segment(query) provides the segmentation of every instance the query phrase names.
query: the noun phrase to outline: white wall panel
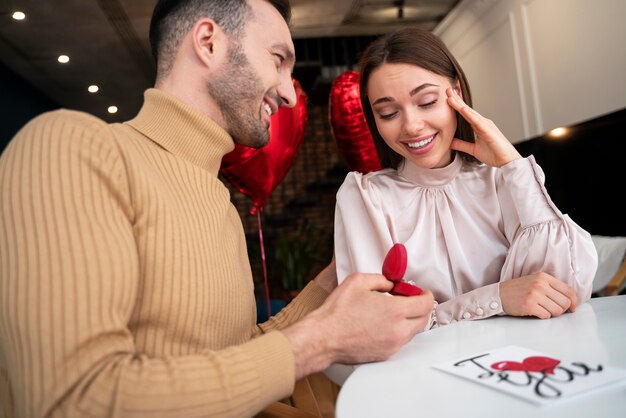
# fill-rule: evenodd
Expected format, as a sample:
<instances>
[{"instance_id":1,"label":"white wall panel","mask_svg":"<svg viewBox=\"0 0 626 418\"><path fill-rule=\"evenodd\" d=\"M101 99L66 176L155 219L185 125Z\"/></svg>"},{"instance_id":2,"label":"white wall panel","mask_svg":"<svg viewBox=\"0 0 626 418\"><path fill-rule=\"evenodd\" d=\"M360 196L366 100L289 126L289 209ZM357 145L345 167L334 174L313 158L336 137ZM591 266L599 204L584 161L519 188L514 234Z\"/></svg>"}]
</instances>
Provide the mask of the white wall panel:
<instances>
[{"instance_id":1,"label":"white wall panel","mask_svg":"<svg viewBox=\"0 0 626 418\"><path fill-rule=\"evenodd\" d=\"M525 27L528 32L534 58L538 98L544 131L560 126L572 124L626 107L626 0L530 0L521 6Z\"/></svg>"},{"instance_id":2,"label":"white wall panel","mask_svg":"<svg viewBox=\"0 0 626 418\"><path fill-rule=\"evenodd\" d=\"M542 134L555 127L579 123L626 107L626 0L462 0L459 4L434 31L444 41L459 60L466 71L472 88L477 110L494 120L513 143Z\"/></svg>"},{"instance_id":3,"label":"white wall panel","mask_svg":"<svg viewBox=\"0 0 626 418\"><path fill-rule=\"evenodd\" d=\"M526 137L528 133L524 130L524 113L518 80L518 70L516 66L515 51L510 17L506 16L500 24L485 34L484 38L461 56L456 56L467 75L471 87L475 109L485 116L493 120L504 134L513 142Z\"/></svg>"}]
</instances>

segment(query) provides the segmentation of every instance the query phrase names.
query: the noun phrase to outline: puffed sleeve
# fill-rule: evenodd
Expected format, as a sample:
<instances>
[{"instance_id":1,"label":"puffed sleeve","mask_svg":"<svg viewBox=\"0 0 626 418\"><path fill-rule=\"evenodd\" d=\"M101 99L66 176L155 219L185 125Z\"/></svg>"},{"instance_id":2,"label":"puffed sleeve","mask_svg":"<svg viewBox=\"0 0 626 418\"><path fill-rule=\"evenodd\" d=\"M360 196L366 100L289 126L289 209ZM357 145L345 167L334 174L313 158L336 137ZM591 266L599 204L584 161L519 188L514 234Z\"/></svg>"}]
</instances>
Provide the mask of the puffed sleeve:
<instances>
[{"instance_id":1,"label":"puffed sleeve","mask_svg":"<svg viewBox=\"0 0 626 418\"><path fill-rule=\"evenodd\" d=\"M456 320L478 319L504 314L499 293L499 283L504 281L539 272L545 272L568 284L576 291L580 304L588 300L591 295L592 285L597 267L597 253L590 234L557 208L550 198L544 185L545 176L533 156L515 160L501 167L496 174L497 197L500 207L505 237L509 244L500 272L499 281L477 288L439 304L436 309L436 322L433 327L447 324Z\"/></svg>"},{"instance_id":2,"label":"puffed sleeve","mask_svg":"<svg viewBox=\"0 0 626 418\"><path fill-rule=\"evenodd\" d=\"M372 189L373 185L368 180L370 176L355 172L350 172L347 176L337 193L335 216L334 247L336 262L338 283L342 282L348 274L357 271L364 273L381 273L382 265L382 256L393 244L391 233L380 209L380 203Z\"/></svg>"},{"instance_id":3,"label":"puffed sleeve","mask_svg":"<svg viewBox=\"0 0 626 418\"><path fill-rule=\"evenodd\" d=\"M499 182L499 196L505 221L505 233L511 243L510 249L502 269L501 281L542 271L548 273L570 285L577 293L580 303L587 301L591 295L593 281L598 264L597 253L590 234L574 222L568 215L564 214L554 205L544 186L545 176L539 165L535 161L533 156L523 159L518 159L502 167Z\"/></svg>"}]
</instances>

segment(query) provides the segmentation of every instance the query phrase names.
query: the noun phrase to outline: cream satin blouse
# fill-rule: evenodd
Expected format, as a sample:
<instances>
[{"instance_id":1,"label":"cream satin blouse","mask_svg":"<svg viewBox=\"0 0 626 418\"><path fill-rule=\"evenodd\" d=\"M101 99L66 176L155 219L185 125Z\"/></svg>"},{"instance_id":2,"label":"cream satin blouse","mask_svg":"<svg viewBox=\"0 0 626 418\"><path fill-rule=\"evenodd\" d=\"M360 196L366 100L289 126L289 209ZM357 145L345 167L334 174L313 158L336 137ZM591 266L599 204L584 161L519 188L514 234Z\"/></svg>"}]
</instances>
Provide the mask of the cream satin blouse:
<instances>
[{"instance_id":1,"label":"cream satin blouse","mask_svg":"<svg viewBox=\"0 0 626 418\"><path fill-rule=\"evenodd\" d=\"M405 243L409 258L405 279L411 279L421 287L432 291L437 302L434 327L460 320L472 320L503 314L499 293L499 282L541 271L546 272L566 282L576 290L580 305L589 299L597 266L597 253L590 235L554 205L544 186L544 174L532 156L512 161L498 169L466 162L457 154L451 165L438 169L424 169L411 164L402 164L398 170L386 169L364 175L357 172L350 172L337 193L335 220L335 252L339 283L351 272L380 273L386 253L396 241Z\"/></svg>"}]
</instances>

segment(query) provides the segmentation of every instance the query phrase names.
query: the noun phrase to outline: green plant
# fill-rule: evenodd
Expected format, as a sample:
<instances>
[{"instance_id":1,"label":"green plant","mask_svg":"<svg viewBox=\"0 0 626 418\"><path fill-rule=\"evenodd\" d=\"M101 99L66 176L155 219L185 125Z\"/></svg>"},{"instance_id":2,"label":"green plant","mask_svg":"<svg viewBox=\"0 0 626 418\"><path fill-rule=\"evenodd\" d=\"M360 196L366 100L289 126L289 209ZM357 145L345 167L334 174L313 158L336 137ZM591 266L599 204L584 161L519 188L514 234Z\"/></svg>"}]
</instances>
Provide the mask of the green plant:
<instances>
[{"instance_id":1,"label":"green plant","mask_svg":"<svg viewBox=\"0 0 626 418\"><path fill-rule=\"evenodd\" d=\"M277 242L275 252L275 257L280 269L283 289L289 291L297 291L302 289L311 278L310 276L311 270L314 265L319 259L317 245L317 236L314 232L307 224L303 224L298 228L298 232L295 239L283 238Z\"/></svg>"}]
</instances>

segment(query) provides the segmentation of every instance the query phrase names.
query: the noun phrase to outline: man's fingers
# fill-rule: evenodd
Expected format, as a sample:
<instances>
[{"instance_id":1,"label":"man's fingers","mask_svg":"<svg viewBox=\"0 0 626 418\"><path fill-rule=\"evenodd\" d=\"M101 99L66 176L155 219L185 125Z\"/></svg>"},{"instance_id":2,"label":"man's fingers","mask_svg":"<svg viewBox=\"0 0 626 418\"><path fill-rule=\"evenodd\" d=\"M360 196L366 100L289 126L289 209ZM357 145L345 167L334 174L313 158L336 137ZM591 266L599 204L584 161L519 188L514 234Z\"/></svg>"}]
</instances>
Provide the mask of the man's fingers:
<instances>
[{"instance_id":1,"label":"man's fingers","mask_svg":"<svg viewBox=\"0 0 626 418\"><path fill-rule=\"evenodd\" d=\"M429 321L427 319L425 322L423 317L419 317L421 318L407 319L407 323L410 328L410 332L404 344L408 343L410 341L418 334L423 331Z\"/></svg>"},{"instance_id":2,"label":"man's fingers","mask_svg":"<svg viewBox=\"0 0 626 418\"><path fill-rule=\"evenodd\" d=\"M393 296L393 303L398 305L404 313L404 318L411 320L420 320L427 316L429 316L433 308L433 303L434 297L430 291L424 291L421 295L413 296Z\"/></svg>"},{"instance_id":3,"label":"man's fingers","mask_svg":"<svg viewBox=\"0 0 626 418\"><path fill-rule=\"evenodd\" d=\"M344 283L349 286L356 286L367 289L372 291L385 292L389 292L393 287L393 282L389 281L381 274L356 273L352 273L345 278Z\"/></svg>"}]
</instances>

